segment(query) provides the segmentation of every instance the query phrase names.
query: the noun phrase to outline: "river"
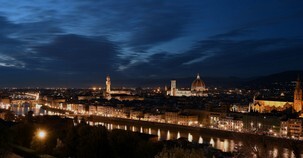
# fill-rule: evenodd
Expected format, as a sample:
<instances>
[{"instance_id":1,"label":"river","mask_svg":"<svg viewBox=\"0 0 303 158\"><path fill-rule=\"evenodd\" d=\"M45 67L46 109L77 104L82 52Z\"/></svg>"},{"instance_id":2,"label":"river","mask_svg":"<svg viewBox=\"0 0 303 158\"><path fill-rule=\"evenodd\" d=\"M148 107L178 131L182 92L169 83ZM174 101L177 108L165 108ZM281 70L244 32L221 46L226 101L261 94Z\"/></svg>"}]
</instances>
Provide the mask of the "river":
<instances>
[{"instance_id":1,"label":"river","mask_svg":"<svg viewBox=\"0 0 303 158\"><path fill-rule=\"evenodd\" d=\"M235 147L242 144L243 141L240 139L232 139L220 137L216 134L206 134L202 133L198 130L190 130L175 128L165 128L167 127L153 125L153 126L142 124L117 123L117 122L114 123L98 121L93 122L88 120L89 125L103 125L109 130L117 129L128 130L135 132L137 132L154 135L158 136L158 140L170 140L177 139L182 137L188 139L189 142L200 143L200 144L205 143L212 145L212 146L225 152L230 152L234 151ZM281 143L269 147L267 153L272 157L279 157L288 158L295 157L291 150L286 147ZM61 114L39 108L40 107L22 107L12 106L11 109L17 115L25 115L29 110L33 111L35 115L64 115Z\"/></svg>"}]
</instances>

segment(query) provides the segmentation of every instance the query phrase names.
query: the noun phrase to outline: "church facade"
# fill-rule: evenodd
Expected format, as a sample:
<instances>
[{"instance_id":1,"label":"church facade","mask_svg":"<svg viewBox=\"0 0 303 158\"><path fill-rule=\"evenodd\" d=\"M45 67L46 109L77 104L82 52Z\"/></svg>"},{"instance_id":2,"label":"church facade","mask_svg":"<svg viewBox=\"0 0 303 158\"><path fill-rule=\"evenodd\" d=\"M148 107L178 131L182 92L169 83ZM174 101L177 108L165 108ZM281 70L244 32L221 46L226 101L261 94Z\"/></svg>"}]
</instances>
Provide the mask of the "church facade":
<instances>
[{"instance_id":1,"label":"church facade","mask_svg":"<svg viewBox=\"0 0 303 158\"><path fill-rule=\"evenodd\" d=\"M260 100L254 99L253 104L252 102L249 106L249 110L252 111L263 113L268 113L272 111L273 110L282 111L289 108L294 108L292 109L296 112L301 112L303 103L302 100L302 91L300 78L298 78L296 82L296 87L294 93L294 100L292 101L285 101L267 100Z\"/></svg>"}]
</instances>

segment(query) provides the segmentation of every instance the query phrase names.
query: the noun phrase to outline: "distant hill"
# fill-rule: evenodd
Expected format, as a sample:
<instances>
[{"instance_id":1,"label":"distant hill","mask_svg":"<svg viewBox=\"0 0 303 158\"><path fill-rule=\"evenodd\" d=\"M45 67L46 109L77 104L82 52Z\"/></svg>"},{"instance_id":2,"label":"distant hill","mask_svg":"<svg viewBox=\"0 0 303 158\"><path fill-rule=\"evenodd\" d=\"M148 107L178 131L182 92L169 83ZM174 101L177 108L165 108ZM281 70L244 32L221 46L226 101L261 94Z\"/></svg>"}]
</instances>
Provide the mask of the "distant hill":
<instances>
[{"instance_id":1,"label":"distant hill","mask_svg":"<svg viewBox=\"0 0 303 158\"><path fill-rule=\"evenodd\" d=\"M129 87L139 87L137 86L144 87L163 87L165 86L170 87L170 83L172 79L177 81L177 87L182 88L190 88L192 83L196 78L197 77L186 77L184 78L167 78L157 79L153 78L147 79L142 79L122 80L112 81L113 85L113 87L118 86L128 85L126 86ZM202 82L203 80L207 87L223 87L227 88L236 87L240 86L247 79L243 79L235 77L202 77Z\"/></svg>"},{"instance_id":2,"label":"distant hill","mask_svg":"<svg viewBox=\"0 0 303 158\"><path fill-rule=\"evenodd\" d=\"M276 83L288 83L294 81L296 81L298 76L299 75L302 81L303 73L303 71L284 71L286 72L277 73L266 76L257 77L252 79L247 79L249 80L242 85L245 86L251 86L255 87L262 86L267 86Z\"/></svg>"},{"instance_id":3,"label":"distant hill","mask_svg":"<svg viewBox=\"0 0 303 158\"><path fill-rule=\"evenodd\" d=\"M204 77L202 76L201 78L205 83L207 87L217 87L230 88L251 87L262 87L271 85L276 82L283 83L289 82L296 81L296 80L299 74L300 75L303 81L303 71L284 71L286 72L277 73L265 76L254 77L250 78L230 77ZM177 80L177 87L184 88L190 88L191 87L191 83L197 78L195 77L186 77L182 78L148 78L134 79L118 80L112 79L112 86L115 87L120 87L124 86L129 87L162 87L166 86L170 87L170 81L174 79L175 80Z\"/></svg>"}]
</instances>

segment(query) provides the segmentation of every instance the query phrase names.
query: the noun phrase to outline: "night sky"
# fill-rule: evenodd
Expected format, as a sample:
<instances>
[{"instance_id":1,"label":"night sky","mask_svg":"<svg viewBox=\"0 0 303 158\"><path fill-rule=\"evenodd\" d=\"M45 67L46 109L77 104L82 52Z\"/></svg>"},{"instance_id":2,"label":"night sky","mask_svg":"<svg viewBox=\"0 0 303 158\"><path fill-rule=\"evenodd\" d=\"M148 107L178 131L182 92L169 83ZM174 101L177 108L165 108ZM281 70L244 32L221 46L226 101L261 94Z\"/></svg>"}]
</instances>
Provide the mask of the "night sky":
<instances>
[{"instance_id":1,"label":"night sky","mask_svg":"<svg viewBox=\"0 0 303 158\"><path fill-rule=\"evenodd\" d=\"M249 77L263 75L290 70L298 70L303 69L303 0L252 0L248 1L230 0L219 1L187 0L174 0L170 1L154 0L145 1L141 0L126 1L98 0L48 0L1 0L0 11L0 87L21 87L34 86L49 87L53 86L86 87L94 85L104 85L106 75L110 74L113 80L149 79L186 77L195 76L197 72L204 76L228 76Z\"/></svg>"}]
</instances>

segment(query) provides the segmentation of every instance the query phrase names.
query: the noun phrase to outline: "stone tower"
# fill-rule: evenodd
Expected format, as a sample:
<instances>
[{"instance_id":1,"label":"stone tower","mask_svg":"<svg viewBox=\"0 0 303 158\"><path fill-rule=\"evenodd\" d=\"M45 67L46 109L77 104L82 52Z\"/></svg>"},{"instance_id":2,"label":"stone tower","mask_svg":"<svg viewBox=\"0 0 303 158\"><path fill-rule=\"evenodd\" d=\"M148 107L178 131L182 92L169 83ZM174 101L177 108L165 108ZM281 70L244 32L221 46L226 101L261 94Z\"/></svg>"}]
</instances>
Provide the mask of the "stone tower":
<instances>
[{"instance_id":1,"label":"stone tower","mask_svg":"<svg viewBox=\"0 0 303 158\"><path fill-rule=\"evenodd\" d=\"M297 112L301 111L302 109L302 91L300 78L299 76L296 83L296 87L294 93L294 100L293 109Z\"/></svg>"},{"instance_id":2,"label":"stone tower","mask_svg":"<svg viewBox=\"0 0 303 158\"><path fill-rule=\"evenodd\" d=\"M176 86L176 80L171 80L171 96L176 96L176 89L177 91Z\"/></svg>"},{"instance_id":3,"label":"stone tower","mask_svg":"<svg viewBox=\"0 0 303 158\"><path fill-rule=\"evenodd\" d=\"M106 78L106 93L110 93L111 89L110 91L111 87L111 84L110 77L109 74Z\"/></svg>"},{"instance_id":4,"label":"stone tower","mask_svg":"<svg viewBox=\"0 0 303 158\"><path fill-rule=\"evenodd\" d=\"M107 75L106 80L106 91L105 95L107 99L111 99L111 84L110 77L111 76Z\"/></svg>"}]
</instances>

